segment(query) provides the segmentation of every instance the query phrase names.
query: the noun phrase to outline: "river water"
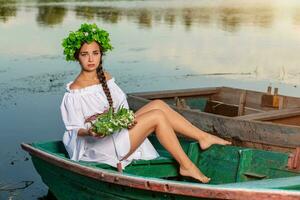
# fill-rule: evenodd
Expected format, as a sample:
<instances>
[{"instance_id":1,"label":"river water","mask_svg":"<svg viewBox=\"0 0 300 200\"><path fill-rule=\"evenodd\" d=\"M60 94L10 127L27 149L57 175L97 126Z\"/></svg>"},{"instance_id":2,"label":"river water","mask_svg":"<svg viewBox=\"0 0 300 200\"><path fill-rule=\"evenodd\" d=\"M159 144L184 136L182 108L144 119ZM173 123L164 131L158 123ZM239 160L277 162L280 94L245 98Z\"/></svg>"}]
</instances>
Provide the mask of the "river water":
<instances>
[{"instance_id":1,"label":"river water","mask_svg":"<svg viewBox=\"0 0 300 200\"><path fill-rule=\"evenodd\" d=\"M300 56L300 2L296 0L287 1L283 0L182 0L142 1L86 1L0 0L0 161L0 199L41 199L47 193L47 189L33 167L28 155L20 149L20 143L47 140L61 140L64 129L60 116L59 107L65 88L65 84L74 79L79 71L78 63L67 63L62 54L61 41L70 31L78 28L82 22L96 23L110 33L114 50L105 56L104 67L114 76L121 87L127 92L221 86L237 87L263 91L270 85L279 88L279 93L300 97Z\"/></svg>"}]
</instances>

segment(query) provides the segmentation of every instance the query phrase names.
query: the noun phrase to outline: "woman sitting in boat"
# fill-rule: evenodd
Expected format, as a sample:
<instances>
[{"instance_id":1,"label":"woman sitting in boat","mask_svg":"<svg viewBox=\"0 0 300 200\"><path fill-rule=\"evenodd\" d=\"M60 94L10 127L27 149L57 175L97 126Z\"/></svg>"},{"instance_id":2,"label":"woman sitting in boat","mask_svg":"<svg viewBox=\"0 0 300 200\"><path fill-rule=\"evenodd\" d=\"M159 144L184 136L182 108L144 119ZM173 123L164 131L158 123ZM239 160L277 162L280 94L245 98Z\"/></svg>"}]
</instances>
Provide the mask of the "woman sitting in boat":
<instances>
[{"instance_id":1,"label":"woman sitting in boat","mask_svg":"<svg viewBox=\"0 0 300 200\"><path fill-rule=\"evenodd\" d=\"M161 100L156 100L152 101L141 108L135 113L135 122L127 127L108 136L102 137L91 129L89 121L93 120L97 114L100 114L112 107L115 112L121 107L129 108L125 94L118 86L115 81L108 72L103 70L102 59L105 52L112 49L109 38L109 34L104 30L100 29L94 24L82 24L79 30L70 33L68 37L63 40L64 53L66 56L66 60L78 61L81 67L81 71L74 81L67 84L67 91L64 96L62 101L61 108L62 117L66 128L63 138L63 142L71 159L77 161L90 161L109 164L114 167L121 163L122 168L130 164L133 159L141 159L148 160L157 158L159 155L147 138L151 133L155 133L159 141L180 165L179 173L183 176L188 176L205 183L209 182L210 178L206 177L190 160L183 150L176 136L175 131L187 137L194 139L198 141L202 149L207 149L213 144L227 145L229 142L198 129L179 114L173 110Z\"/></svg>"}]
</instances>

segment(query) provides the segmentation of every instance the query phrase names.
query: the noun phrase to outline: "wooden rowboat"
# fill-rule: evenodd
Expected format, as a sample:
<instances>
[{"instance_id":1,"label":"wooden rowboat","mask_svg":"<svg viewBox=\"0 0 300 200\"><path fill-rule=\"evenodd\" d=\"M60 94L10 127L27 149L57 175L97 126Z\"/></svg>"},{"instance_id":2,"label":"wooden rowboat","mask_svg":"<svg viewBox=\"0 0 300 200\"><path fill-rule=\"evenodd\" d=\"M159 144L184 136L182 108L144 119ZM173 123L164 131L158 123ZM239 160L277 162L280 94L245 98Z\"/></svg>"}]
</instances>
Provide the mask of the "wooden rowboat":
<instances>
[{"instance_id":1,"label":"wooden rowboat","mask_svg":"<svg viewBox=\"0 0 300 200\"><path fill-rule=\"evenodd\" d=\"M86 162L76 162L69 159L61 141L44 142L29 144L22 144L22 148L26 151L30 153L34 166L44 182L52 193L58 200L113 199L222 199L272 200L296 200L300 199L300 172L296 169L290 169L288 166L291 156L287 153L260 150L256 149L231 146L226 146L214 145L207 150L201 151L198 143L182 138L180 140L182 147L193 162L207 175L212 178L211 182L208 184L197 183L179 176L177 164L165 150L159 144L153 135L150 140L160 154L159 158L150 161L138 160L126 167L122 174L115 169L105 164Z\"/></svg>"},{"instance_id":2,"label":"wooden rowboat","mask_svg":"<svg viewBox=\"0 0 300 200\"><path fill-rule=\"evenodd\" d=\"M214 133L224 138L231 139L233 143L237 145L257 148L262 149L289 152L293 151L300 146L300 98L279 95L277 88L272 95L270 87L266 93L225 87L218 87L214 88L207 88L150 92L134 93L128 95L129 104L132 109L137 110L151 100L158 99L165 101L197 127L211 133Z\"/></svg>"},{"instance_id":3,"label":"wooden rowboat","mask_svg":"<svg viewBox=\"0 0 300 200\"><path fill-rule=\"evenodd\" d=\"M128 100L131 108L135 110L144 105L152 99L162 99L200 128L232 140L236 146L224 146L214 145L207 150L201 151L198 144L180 136L180 141L183 148L192 161L207 175L213 179L209 184L197 183L178 175L178 165L152 135L149 139L161 155L158 159L148 161L142 160L135 161L121 173L109 166L104 164L88 162L74 162L69 159L61 141L43 142L28 144L23 143L21 147L31 155L34 166L49 189L57 199L182 199L244 199L251 200L262 199L293 200L300 199L300 147L300 129L297 123L291 125L292 121L297 122L298 118L297 110L300 104L300 99L292 97L227 88L212 88L176 91L137 93L128 95ZM213 111L207 112L211 104ZM232 108L231 115L228 108Z\"/></svg>"}]
</instances>

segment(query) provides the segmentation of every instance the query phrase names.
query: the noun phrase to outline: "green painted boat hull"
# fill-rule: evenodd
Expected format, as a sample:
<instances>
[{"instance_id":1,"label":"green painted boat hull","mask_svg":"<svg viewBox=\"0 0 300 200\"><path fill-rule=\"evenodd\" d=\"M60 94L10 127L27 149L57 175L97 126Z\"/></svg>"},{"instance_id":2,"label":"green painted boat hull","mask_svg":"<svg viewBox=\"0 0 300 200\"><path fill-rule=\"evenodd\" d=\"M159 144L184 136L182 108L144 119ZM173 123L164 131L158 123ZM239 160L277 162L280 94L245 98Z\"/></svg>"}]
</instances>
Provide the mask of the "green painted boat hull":
<instances>
[{"instance_id":1,"label":"green painted boat hull","mask_svg":"<svg viewBox=\"0 0 300 200\"><path fill-rule=\"evenodd\" d=\"M300 172L296 170L291 170L287 168L287 163L290 155L286 153L267 151L231 146L225 146L215 145L205 151L201 151L198 143L184 139L180 139L182 147L193 162L208 176L213 180L208 184L197 183L192 180L186 179L178 174L178 165L170 156L164 148L160 145L155 137L149 137L152 143L158 151L161 157L157 159L149 161L140 160L135 161L124 170L121 174L115 169L105 164L86 162L76 162L69 160L61 141L35 143L30 145L22 144L22 147L31 154L33 163L37 171L56 198L60 200L69 199L187 199L264 199L266 196L269 199L300 199ZM271 194L275 194L275 198L267 196Z\"/></svg>"},{"instance_id":2,"label":"green painted boat hull","mask_svg":"<svg viewBox=\"0 0 300 200\"><path fill-rule=\"evenodd\" d=\"M118 200L129 199L198 199L196 198L188 197L150 191L138 189L133 188L115 184L105 182L101 182L97 180L80 175L58 167L54 167L54 166L41 159L37 158L32 158L33 162L38 172L41 176L44 183L49 187L51 191L57 199L62 200L80 200L87 199L93 200L114 199Z\"/></svg>"}]
</instances>

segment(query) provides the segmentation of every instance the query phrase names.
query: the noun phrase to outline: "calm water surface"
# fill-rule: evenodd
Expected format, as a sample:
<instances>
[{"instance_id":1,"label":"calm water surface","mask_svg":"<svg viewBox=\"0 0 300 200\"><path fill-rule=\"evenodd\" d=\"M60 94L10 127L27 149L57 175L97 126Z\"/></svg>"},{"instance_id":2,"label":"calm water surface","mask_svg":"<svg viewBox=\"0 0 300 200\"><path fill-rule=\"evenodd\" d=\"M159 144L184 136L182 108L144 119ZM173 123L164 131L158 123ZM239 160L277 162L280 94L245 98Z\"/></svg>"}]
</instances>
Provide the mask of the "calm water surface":
<instances>
[{"instance_id":1,"label":"calm water surface","mask_svg":"<svg viewBox=\"0 0 300 200\"><path fill-rule=\"evenodd\" d=\"M47 189L34 169L27 154L20 149L20 143L45 140L60 140L64 130L60 116L59 107L66 83L74 79L80 68L76 63L66 63L62 54L61 39L67 35L69 30L76 30L82 22L94 22L110 32L114 50L106 55L104 63L106 68L112 74L123 89L127 92L217 86L232 86L264 91L270 85L278 87L280 92L287 95L300 96L300 56L300 2L296 0L284 1L286 0L238 0L134 1L51 1L35 0L30 1L0 0L0 121L1 125L0 140L0 199L39 199L47 193Z\"/></svg>"}]
</instances>

